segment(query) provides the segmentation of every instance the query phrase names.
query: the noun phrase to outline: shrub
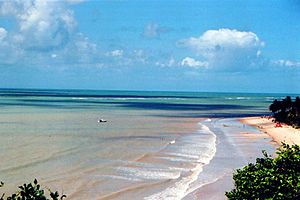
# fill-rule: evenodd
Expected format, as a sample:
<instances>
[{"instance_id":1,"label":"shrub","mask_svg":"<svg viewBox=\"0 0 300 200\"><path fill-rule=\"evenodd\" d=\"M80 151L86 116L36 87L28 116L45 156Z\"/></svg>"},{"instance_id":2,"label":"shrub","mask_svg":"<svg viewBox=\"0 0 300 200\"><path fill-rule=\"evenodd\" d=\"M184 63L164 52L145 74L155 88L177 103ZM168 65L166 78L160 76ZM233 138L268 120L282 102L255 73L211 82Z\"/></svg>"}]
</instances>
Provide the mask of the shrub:
<instances>
[{"instance_id":1,"label":"shrub","mask_svg":"<svg viewBox=\"0 0 300 200\"><path fill-rule=\"evenodd\" d=\"M277 157L273 158L263 151L264 158L257 158L255 164L251 163L241 169L239 169L234 173L233 178L235 182L235 188L231 191L224 194L230 199L238 200L239 199L300 199L300 150L298 145L290 146L286 144L282 144L276 153Z\"/></svg>"},{"instance_id":2,"label":"shrub","mask_svg":"<svg viewBox=\"0 0 300 200\"><path fill-rule=\"evenodd\" d=\"M65 195L60 196L58 192L51 192L49 189L51 199L49 199L45 196L45 192L44 191L38 183L39 182L35 179L33 183L25 184L24 184L21 186L19 186L19 191L6 198L6 200L62 200L67 196ZM4 200L4 198L5 194L3 193L0 199L0 200ZM0 187L3 187L4 183L2 181L0 184Z\"/></svg>"}]
</instances>

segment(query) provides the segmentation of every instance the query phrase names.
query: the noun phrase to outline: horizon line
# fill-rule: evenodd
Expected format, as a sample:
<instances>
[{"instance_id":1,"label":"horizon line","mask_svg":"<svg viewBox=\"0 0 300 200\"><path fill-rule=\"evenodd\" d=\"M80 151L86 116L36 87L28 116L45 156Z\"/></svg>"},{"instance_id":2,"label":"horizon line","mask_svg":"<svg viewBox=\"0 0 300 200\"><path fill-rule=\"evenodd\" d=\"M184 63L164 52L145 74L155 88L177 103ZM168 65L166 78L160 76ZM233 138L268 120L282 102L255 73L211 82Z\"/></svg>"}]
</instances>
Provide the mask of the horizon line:
<instances>
[{"instance_id":1,"label":"horizon line","mask_svg":"<svg viewBox=\"0 0 300 200\"><path fill-rule=\"evenodd\" d=\"M192 93L224 93L222 94L234 93L239 94L237 93L252 94L281 94L300 95L300 91L299 93L291 92L252 92L232 91L191 91L185 90L187 91L177 90L150 90L144 89L146 90L136 89L97 89L77 88L32 88L26 87L22 88L16 87L17 88L9 87L0 87L0 90L69 90L78 91L82 90L91 91L106 91L125 92L173 92Z\"/></svg>"}]
</instances>

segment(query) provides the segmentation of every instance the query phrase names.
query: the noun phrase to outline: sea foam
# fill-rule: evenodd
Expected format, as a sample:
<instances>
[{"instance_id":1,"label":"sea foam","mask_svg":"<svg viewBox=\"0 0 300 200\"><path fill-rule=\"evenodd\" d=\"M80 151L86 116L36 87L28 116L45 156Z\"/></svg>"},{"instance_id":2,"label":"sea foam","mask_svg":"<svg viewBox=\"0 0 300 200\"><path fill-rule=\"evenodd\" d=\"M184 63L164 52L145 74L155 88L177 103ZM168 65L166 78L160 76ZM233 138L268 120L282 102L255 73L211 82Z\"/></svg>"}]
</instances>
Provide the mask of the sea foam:
<instances>
[{"instance_id":1,"label":"sea foam","mask_svg":"<svg viewBox=\"0 0 300 200\"><path fill-rule=\"evenodd\" d=\"M201 128L198 133L183 137L176 142L177 148L168 154L172 157L164 157L164 159L168 159L174 162L189 162L194 164L194 167L184 171L187 173L181 173L181 176L177 178L174 184L170 186L159 192L153 194L144 198L146 200L175 200L182 199L187 193L189 189L190 184L197 180L198 176L203 171L203 166L209 163L214 156L216 152L216 135L205 125L200 123Z\"/></svg>"}]
</instances>

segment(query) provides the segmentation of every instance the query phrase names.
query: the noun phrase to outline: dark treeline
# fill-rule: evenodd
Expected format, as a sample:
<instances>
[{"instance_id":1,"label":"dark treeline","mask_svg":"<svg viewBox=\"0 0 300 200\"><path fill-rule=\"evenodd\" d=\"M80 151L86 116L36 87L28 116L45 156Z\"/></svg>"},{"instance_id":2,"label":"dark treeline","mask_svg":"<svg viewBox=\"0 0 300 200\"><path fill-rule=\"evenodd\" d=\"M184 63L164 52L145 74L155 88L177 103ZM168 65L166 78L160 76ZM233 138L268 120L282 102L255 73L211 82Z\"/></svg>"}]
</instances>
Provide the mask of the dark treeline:
<instances>
[{"instance_id":1,"label":"dark treeline","mask_svg":"<svg viewBox=\"0 0 300 200\"><path fill-rule=\"evenodd\" d=\"M288 124L298 128L300 127L300 98L298 97L293 101L290 96L287 96L287 97L281 100L279 100L275 99L269 108L273 115L275 122L279 122Z\"/></svg>"}]
</instances>

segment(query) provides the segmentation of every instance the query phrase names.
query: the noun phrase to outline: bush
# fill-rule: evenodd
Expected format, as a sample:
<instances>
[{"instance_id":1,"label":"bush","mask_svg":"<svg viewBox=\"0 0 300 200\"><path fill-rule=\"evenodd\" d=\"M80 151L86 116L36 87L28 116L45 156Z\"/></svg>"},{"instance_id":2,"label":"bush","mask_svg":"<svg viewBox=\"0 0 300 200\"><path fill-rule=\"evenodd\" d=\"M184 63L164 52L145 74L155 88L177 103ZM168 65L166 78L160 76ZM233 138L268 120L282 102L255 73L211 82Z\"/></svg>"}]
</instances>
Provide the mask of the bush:
<instances>
[{"instance_id":1,"label":"bush","mask_svg":"<svg viewBox=\"0 0 300 200\"><path fill-rule=\"evenodd\" d=\"M224 194L230 199L235 199L233 200L242 199L300 199L300 150L298 145L290 146L286 144L282 144L276 153L277 157L273 158L263 151L264 158L257 158L255 164L250 163L242 169L238 169L235 174L234 172L233 178L235 182L235 188L231 191Z\"/></svg>"},{"instance_id":2,"label":"bush","mask_svg":"<svg viewBox=\"0 0 300 200\"><path fill-rule=\"evenodd\" d=\"M50 200L45 196L45 192L44 191L38 183L39 182L35 179L33 183L25 184L24 184L21 186L19 186L19 191L6 198L6 200ZM59 194L56 190L56 192L51 192L49 189L51 200L64 200L62 199L66 197L66 195L62 195L61 198ZM0 200L4 200L5 193L1 195ZM0 187L3 187L4 183L2 181L0 184Z\"/></svg>"}]
</instances>

